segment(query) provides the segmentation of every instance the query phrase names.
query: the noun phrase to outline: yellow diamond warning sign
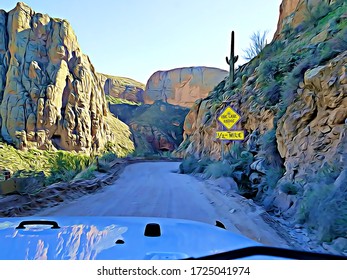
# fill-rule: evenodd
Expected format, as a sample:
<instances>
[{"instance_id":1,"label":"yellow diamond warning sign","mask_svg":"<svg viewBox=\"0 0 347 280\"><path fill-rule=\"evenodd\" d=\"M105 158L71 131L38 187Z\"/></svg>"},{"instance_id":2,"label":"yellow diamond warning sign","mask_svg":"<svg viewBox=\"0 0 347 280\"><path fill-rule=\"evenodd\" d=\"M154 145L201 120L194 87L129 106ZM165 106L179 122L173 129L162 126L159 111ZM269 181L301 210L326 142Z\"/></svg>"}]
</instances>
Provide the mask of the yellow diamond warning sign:
<instances>
[{"instance_id":1,"label":"yellow diamond warning sign","mask_svg":"<svg viewBox=\"0 0 347 280\"><path fill-rule=\"evenodd\" d=\"M239 121L240 117L231 107L227 107L221 114L218 118L219 121L223 124L225 128L229 130Z\"/></svg>"},{"instance_id":2,"label":"yellow diamond warning sign","mask_svg":"<svg viewBox=\"0 0 347 280\"><path fill-rule=\"evenodd\" d=\"M216 134L216 138L223 140L244 140L244 131L217 131Z\"/></svg>"}]
</instances>

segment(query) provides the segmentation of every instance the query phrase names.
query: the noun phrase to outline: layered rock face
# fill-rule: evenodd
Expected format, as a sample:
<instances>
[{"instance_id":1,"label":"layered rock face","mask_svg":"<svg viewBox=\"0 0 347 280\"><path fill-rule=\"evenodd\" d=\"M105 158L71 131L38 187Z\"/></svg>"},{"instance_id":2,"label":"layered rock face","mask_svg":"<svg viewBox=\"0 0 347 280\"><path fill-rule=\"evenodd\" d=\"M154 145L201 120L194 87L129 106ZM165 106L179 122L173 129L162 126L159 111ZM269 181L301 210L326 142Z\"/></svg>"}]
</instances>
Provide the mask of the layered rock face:
<instances>
[{"instance_id":1,"label":"layered rock face","mask_svg":"<svg viewBox=\"0 0 347 280\"><path fill-rule=\"evenodd\" d=\"M145 90L145 85L132 79L123 77L117 77L99 73L96 73L99 79L104 90L105 94L117 98L119 98L134 102L138 102L142 103L144 102L143 98L144 88Z\"/></svg>"},{"instance_id":2,"label":"layered rock face","mask_svg":"<svg viewBox=\"0 0 347 280\"><path fill-rule=\"evenodd\" d=\"M189 108L193 105L196 100L200 98L205 98L214 87L228 75L227 71L221 69L208 67L186 67L184 68L179 68L166 71L159 71L154 73L149 79L146 85L146 89L143 96L144 103L149 104L153 104L157 99L171 104Z\"/></svg>"},{"instance_id":3,"label":"layered rock face","mask_svg":"<svg viewBox=\"0 0 347 280\"><path fill-rule=\"evenodd\" d=\"M1 9L0 14L0 97L1 135L5 141L15 144L18 148L35 147L42 149L60 149L82 151L100 150L108 142L114 140L112 134L106 121L106 117L109 113L104 93L93 66L88 57L81 52L75 35L68 21L51 18L47 15L36 13L29 7L23 3L18 3L14 9L7 13Z\"/></svg>"},{"instance_id":4,"label":"layered rock face","mask_svg":"<svg viewBox=\"0 0 347 280\"><path fill-rule=\"evenodd\" d=\"M311 174L325 166L333 166L342 159L344 148L344 136L347 132L347 51L332 60L327 64L308 70L305 74L304 81L297 90L298 96L297 100L289 106L283 117L279 120L276 135L279 154L285 159L286 175L287 179L298 178L307 179L307 174ZM307 181L300 181L306 184Z\"/></svg>"}]
</instances>

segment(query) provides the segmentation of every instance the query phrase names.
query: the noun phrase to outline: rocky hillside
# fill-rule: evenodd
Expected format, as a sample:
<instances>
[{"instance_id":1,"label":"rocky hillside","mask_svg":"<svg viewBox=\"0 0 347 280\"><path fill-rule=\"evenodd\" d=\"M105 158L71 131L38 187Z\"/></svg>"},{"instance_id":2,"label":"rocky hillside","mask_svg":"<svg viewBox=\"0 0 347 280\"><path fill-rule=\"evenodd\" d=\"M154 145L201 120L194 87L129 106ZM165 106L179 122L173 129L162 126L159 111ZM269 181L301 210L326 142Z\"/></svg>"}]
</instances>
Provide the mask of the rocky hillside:
<instances>
[{"instance_id":1,"label":"rocky hillside","mask_svg":"<svg viewBox=\"0 0 347 280\"><path fill-rule=\"evenodd\" d=\"M81 52L77 39L69 23L65 20L56 19L40 13L36 13L24 3L18 3L14 9L8 12L0 10L0 116L1 136L7 142L13 144L18 148L23 149L34 147L41 149L60 149L90 152L101 150L120 140L129 148L132 144L129 138L129 130L125 125L110 115L104 92L96 72L88 57ZM117 129L112 131L110 126Z\"/></svg>"},{"instance_id":2,"label":"rocky hillside","mask_svg":"<svg viewBox=\"0 0 347 280\"><path fill-rule=\"evenodd\" d=\"M144 156L156 154L165 154L177 149L182 140L184 120L189 110L190 109L175 105L172 105L162 101L157 101L152 104L135 105L127 104L110 104L110 111L122 121L128 124L131 130L136 150L136 155L140 156Z\"/></svg>"},{"instance_id":3,"label":"rocky hillside","mask_svg":"<svg viewBox=\"0 0 347 280\"><path fill-rule=\"evenodd\" d=\"M144 104L153 104L157 99L171 104L189 108L193 105L196 100L200 98L205 98L208 94L219 82L223 80L228 73L227 71L218 68L206 67L186 67L182 68L178 68L166 71L157 71L151 76L147 82L145 91L143 95Z\"/></svg>"},{"instance_id":4,"label":"rocky hillside","mask_svg":"<svg viewBox=\"0 0 347 280\"><path fill-rule=\"evenodd\" d=\"M197 100L186 117L184 125L184 139L176 154L185 156L186 160L181 169L182 172L199 172L211 171L211 164L219 169L220 173L234 178L238 184L241 193L265 205L268 211L286 219L293 225L300 223L310 229L314 237L321 241L329 242L339 238L339 245L347 249L347 183L346 179L347 127L347 7L346 1L289 1L283 0L278 30L272 43L266 46L259 55L237 70L235 83L230 84L227 78L217 85L206 98ZM217 120L219 114L228 104L241 114L240 129L244 129L246 137L243 142L224 141L224 155L220 140L216 139L216 131L221 128ZM311 5L309 11L304 7Z\"/></svg>"},{"instance_id":5,"label":"rocky hillside","mask_svg":"<svg viewBox=\"0 0 347 280\"><path fill-rule=\"evenodd\" d=\"M114 103L119 102L119 103L129 101L131 102L142 103L144 102L143 97L143 93L145 89L145 85L132 79L124 77L113 76L99 73L96 73L101 83L103 89L106 95L106 97L110 103Z\"/></svg>"}]
</instances>

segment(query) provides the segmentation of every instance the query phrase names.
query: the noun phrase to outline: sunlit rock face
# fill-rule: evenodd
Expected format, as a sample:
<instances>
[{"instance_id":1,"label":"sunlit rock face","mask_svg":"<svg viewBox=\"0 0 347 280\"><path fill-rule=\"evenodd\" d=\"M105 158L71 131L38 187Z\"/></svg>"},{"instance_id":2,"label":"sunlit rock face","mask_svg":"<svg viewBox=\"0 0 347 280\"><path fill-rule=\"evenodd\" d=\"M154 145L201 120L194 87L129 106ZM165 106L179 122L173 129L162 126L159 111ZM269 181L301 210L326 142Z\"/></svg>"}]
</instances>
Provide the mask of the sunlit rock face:
<instances>
[{"instance_id":1,"label":"sunlit rock face","mask_svg":"<svg viewBox=\"0 0 347 280\"><path fill-rule=\"evenodd\" d=\"M284 115L279 121L276 133L279 154L285 159L286 176L290 178L297 177L306 177L306 175L322 168L326 165L330 166L341 160L344 151L343 146L343 138L346 133L347 117L347 52L344 52L326 64L309 70L305 72L304 81L298 88L299 95L295 102L289 106Z\"/></svg>"},{"instance_id":2,"label":"sunlit rock face","mask_svg":"<svg viewBox=\"0 0 347 280\"><path fill-rule=\"evenodd\" d=\"M119 98L134 102L138 102L143 103L143 94L145 87L145 85L141 83L129 78L112 76L100 73L96 73L99 79L106 95L108 95L112 97Z\"/></svg>"},{"instance_id":3,"label":"sunlit rock face","mask_svg":"<svg viewBox=\"0 0 347 280\"><path fill-rule=\"evenodd\" d=\"M329 5L335 2L334 0L282 0L280 7L280 13L278 22L277 29L274 35L274 39L278 38L283 29L287 27L295 28L308 18L312 9L325 3Z\"/></svg>"},{"instance_id":4,"label":"sunlit rock face","mask_svg":"<svg viewBox=\"0 0 347 280\"><path fill-rule=\"evenodd\" d=\"M150 77L146 85L146 89L143 96L144 103L149 104L153 104L157 99L171 104L189 108L193 105L196 100L200 98L205 98L212 89L228 75L227 71L221 69L209 67L186 67L182 68L179 68L166 71L157 71Z\"/></svg>"},{"instance_id":5,"label":"sunlit rock face","mask_svg":"<svg viewBox=\"0 0 347 280\"><path fill-rule=\"evenodd\" d=\"M61 149L91 152L89 151L102 149L107 142L114 140L106 120L108 109L104 93L93 66L88 57L81 52L77 39L69 23L65 20L56 19L40 13L36 13L24 3L18 3L16 7L7 13L1 9L0 14L0 99L1 135L5 141L15 144L18 148L35 147L42 149Z\"/></svg>"}]
</instances>

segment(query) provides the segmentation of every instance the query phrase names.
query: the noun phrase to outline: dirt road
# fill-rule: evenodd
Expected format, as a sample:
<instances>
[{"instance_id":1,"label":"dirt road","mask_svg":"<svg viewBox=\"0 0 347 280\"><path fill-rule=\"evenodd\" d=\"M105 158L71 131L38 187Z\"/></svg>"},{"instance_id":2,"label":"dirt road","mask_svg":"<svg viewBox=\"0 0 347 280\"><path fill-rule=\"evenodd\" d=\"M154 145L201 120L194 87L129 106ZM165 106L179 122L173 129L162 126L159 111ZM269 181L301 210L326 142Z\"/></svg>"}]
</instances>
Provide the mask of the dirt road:
<instances>
[{"instance_id":1,"label":"dirt road","mask_svg":"<svg viewBox=\"0 0 347 280\"><path fill-rule=\"evenodd\" d=\"M84 196L76 200L64 203L37 213L36 216L141 216L178 218L199 221L214 224L217 219L226 226L227 230L244 235L264 244L283 247L290 247L289 241L285 235L281 235L281 229L277 229L279 225L268 216L264 210L251 201L225 189L226 184L222 187L223 181L219 180L218 182L200 180L190 175L178 174L179 162L145 162L128 165L117 181L94 194Z\"/></svg>"}]
</instances>

